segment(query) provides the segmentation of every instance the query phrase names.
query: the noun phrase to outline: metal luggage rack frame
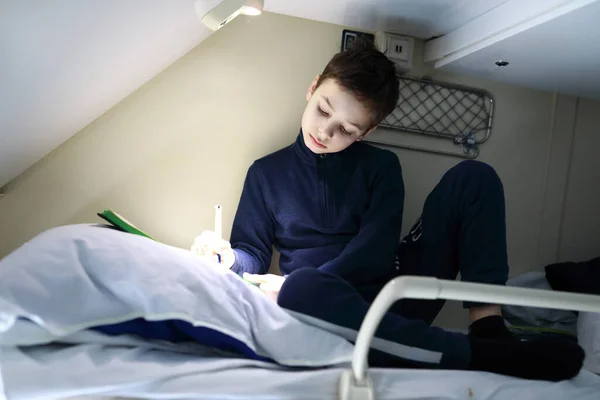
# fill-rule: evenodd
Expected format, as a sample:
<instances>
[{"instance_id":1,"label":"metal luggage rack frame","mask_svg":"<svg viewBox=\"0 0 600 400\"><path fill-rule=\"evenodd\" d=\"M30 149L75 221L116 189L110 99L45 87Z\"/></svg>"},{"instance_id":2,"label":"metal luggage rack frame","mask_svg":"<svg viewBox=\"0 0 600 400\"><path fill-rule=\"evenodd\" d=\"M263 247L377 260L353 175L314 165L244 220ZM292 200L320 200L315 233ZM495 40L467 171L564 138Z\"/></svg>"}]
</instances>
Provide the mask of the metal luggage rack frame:
<instances>
[{"instance_id":1,"label":"metal luggage rack frame","mask_svg":"<svg viewBox=\"0 0 600 400\"><path fill-rule=\"evenodd\" d=\"M395 109L378 125L382 128L451 140L455 145L461 146L463 153L431 149L376 139L370 137L365 140L375 144L471 159L477 158L479 154L479 145L488 140L491 134L494 106L494 101L490 93L484 90L461 85L435 81L428 77L418 78L399 76L399 100Z\"/></svg>"}]
</instances>

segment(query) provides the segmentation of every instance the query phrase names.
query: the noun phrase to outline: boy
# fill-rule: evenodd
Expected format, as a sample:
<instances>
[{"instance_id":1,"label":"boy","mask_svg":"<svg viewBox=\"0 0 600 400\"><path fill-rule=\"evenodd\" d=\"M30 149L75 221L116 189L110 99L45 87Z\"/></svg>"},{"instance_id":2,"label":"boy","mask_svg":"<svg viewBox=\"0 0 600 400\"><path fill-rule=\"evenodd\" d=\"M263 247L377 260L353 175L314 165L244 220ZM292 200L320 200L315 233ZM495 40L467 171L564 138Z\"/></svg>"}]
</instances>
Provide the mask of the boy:
<instances>
[{"instance_id":1,"label":"boy","mask_svg":"<svg viewBox=\"0 0 600 400\"><path fill-rule=\"evenodd\" d=\"M421 218L399 246L404 198L402 171L396 154L360 142L395 108L398 98L398 83L393 63L373 46L358 41L352 48L336 55L310 85L301 130L294 144L254 162L248 172L231 234L231 248L227 242L220 246L198 243L207 252L221 254L222 263L237 273L266 274L270 265L272 245L280 251L280 268L286 278L275 298L281 307L324 321L333 329L353 341L370 304L384 284L398 275L424 275L454 280L460 271L463 280L504 285L508 276L503 187L494 170L483 163L463 162L448 171L427 199ZM468 336L429 326L443 305L442 301L402 300L392 308L378 328L370 356L370 365L482 370L533 379L556 380L568 379L579 373L583 360L583 351L575 343L541 338L527 342L517 341L504 325L499 305L469 304L471 323Z\"/></svg>"}]
</instances>

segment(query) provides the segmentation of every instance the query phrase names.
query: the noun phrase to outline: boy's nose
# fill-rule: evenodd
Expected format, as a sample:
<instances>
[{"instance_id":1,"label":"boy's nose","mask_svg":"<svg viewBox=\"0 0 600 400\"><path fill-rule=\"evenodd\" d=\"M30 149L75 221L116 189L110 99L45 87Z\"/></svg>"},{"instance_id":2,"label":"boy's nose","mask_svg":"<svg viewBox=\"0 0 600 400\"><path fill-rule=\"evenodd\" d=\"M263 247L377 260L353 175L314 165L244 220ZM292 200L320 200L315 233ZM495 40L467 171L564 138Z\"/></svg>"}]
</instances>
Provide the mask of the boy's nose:
<instances>
[{"instance_id":1,"label":"boy's nose","mask_svg":"<svg viewBox=\"0 0 600 400\"><path fill-rule=\"evenodd\" d=\"M333 135L333 129L330 127L327 126L319 128L319 132L320 136L328 138L328 139L332 137Z\"/></svg>"}]
</instances>

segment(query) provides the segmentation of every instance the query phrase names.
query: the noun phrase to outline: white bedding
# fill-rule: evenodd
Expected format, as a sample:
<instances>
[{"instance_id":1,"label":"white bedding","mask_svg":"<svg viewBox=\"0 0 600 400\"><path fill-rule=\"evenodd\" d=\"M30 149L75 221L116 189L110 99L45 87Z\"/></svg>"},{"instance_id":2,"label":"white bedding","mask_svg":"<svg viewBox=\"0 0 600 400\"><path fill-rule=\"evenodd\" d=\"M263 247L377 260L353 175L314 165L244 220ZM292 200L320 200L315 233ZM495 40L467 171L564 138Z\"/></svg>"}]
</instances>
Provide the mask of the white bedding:
<instances>
[{"instance_id":1,"label":"white bedding","mask_svg":"<svg viewBox=\"0 0 600 400\"><path fill-rule=\"evenodd\" d=\"M578 331L578 341L586 353L586 357L584 363L584 368L590 371L600 375L600 314L596 313L580 312L577 325Z\"/></svg>"},{"instance_id":2,"label":"white bedding","mask_svg":"<svg viewBox=\"0 0 600 400\"><path fill-rule=\"evenodd\" d=\"M51 343L90 328L144 319L156 325L176 321L188 324L188 332L194 332L194 339L205 344L217 342L250 349L256 359L270 359L287 366L324 366L350 362L353 346L341 337L301 322L270 300L257 288L245 282L237 275L199 258L188 251L161 244L146 238L97 226L73 225L54 228L42 233L0 261L0 346L20 346ZM143 334L149 331L146 327L137 331Z\"/></svg>"},{"instance_id":3,"label":"white bedding","mask_svg":"<svg viewBox=\"0 0 600 400\"><path fill-rule=\"evenodd\" d=\"M57 399L83 396L173 399L191 398L212 399L337 399L339 376L351 358L353 346L340 337L299 321L229 271L211 268L186 251L159 244L148 239L107 229L85 225L57 228L44 233L0 261L0 397L17 400L47 398ZM529 381L480 372L453 371L394 370L370 370L377 392L377 399L453 399L512 400L521 398L547 400L569 399L596 400L600 391L600 377L584 371L574 380L557 383ZM138 316L153 321L177 318L201 327L208 327L243 343L259 354L289 366L312 366L312 370L294 370L275 364L242 358L197 344L172 344L125 336L106 336L88 329L99 324L124 321Z\"/></svg>"},{"instance_id":4,"label":"white bedding","mask_svg":"<svg viewBox=\"0 0 600 400\"><path fill-rule=\"evenodd\" d=\"M54 345L32 347L23 349L6 347L0 351L0 373L3 379L5 394L10 400L24 400L44 398L60 399L86 396L167 399L264 399L275 400L308 399L333 400L338 397L338 383L342 369L335 368L301 371L291 371L275 365L251 360L231 358L213 358L209 349L203 356L160 351L155 349L93 345L61 347ZM376 389L376 400L441 399L513 400L517 399L562 400L567 399L596 400L600 391L600 377L584 371L573 380L556 383L523 380L482 372L385 369L369 370Z\"/></svg>"},{"instance_id":5,"label":"white bedding","mask_svg":"<svg viewBox=\"0 0 600 400\"><path fill-rule=\"evenodd\" d=\"M577 315L571 311L509 305L503 305L502 309L504 317L511 325L535 327L549 329L577 334ZM553 290L546 279L544 272L536 271L532 271L515 277L508 280L507 285L508 286L547 290Z\"/></svg>"}]
</instances>

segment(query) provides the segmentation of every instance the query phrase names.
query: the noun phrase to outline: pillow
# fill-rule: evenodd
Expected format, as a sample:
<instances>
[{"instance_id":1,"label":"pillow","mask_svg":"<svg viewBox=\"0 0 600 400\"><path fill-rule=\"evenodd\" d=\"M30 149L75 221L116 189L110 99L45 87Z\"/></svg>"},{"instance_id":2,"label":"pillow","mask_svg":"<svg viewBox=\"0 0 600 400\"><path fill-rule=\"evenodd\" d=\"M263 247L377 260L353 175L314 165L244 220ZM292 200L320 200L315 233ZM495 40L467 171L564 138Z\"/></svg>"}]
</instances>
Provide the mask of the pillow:
<instances>
[{"instance_id":1,"label":"pillow","mask_svg":"<svg viewBox=\"0 0 600 400\"><path fill-rule=\"evenodd\" d=\"M586 354L584 362L584 368L599 375L600 373L600 313L580 312L577 324L577 332L578 342L584 350Z\"/></svg>"},{"instance_id":2,"label":"pillow","mask_svg":"<svg viewBox=\"0 0 600 400\"><path fill-rule=\"evenodd\" d=\"M546 277L548 281L554 290L600 295L600 258L596 258L591 260L583 262L568 262L552 264L545 267Z\"/></svg>"},{"instance_id":3,"label":"pillow","mask_svg":"<svg viewBox=\"0 0 600 400\"><path fill-rule=\"evenodd\" d=\"M316 327L301 322L265 296L260 290L244 281L236 274L197 257L189 251L166 245L147 238L95 225L69 225L48 230L37 236L0 261L0 345L29 345L46 343L53 338L57 340L83 330L92 329L111 335L132 334L154 340L175 339L184 343L195 342L239 353L255 359L270 360L289 366L322 366L350 362L353 346L343 338ZM38 338L31 332L21 339L13 332L20 317L32 322L40 329Z\"/></svg>"},{"instance_id":4,"label":"pillow","mask_svg":"<svg viewBox=\"0 0 600 400\"><path fill-rule=\"evenodd\" d=\"M556 330L567 332L576 335L577 315L571 311L509 305L502 305L502 310L505 320L512 325L532 327ZM544 272L530 272L518 276L508 280L507 286L539 289L546 290L552 290L544 276Z\"/></svg>"}]
</instances>

